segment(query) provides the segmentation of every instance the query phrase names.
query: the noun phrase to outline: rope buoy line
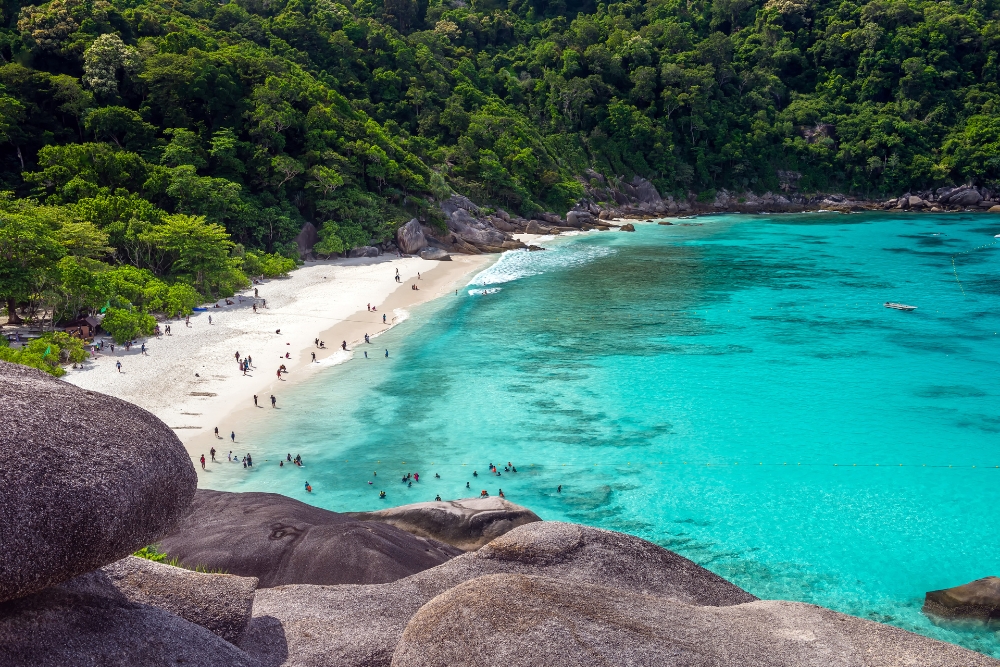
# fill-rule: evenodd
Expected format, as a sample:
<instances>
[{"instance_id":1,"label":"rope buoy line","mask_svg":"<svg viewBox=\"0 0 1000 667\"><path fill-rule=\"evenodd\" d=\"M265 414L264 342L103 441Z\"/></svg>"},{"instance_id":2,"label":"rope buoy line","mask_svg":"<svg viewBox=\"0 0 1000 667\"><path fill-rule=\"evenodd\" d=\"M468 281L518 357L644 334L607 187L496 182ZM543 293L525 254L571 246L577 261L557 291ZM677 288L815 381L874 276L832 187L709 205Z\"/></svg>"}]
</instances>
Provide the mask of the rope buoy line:
<instances>
[{"instance_id":1,"label":"rope buoy line","mask_svg":"<svg viewBox=\"0 0 1000 667\"><path fill-rule=\"evenodd\" d=\"M951 260L953 267L953 272L963 294L964 299L968 297L964 290L964 287L957 274L957 270L955 262L955 257L957 256L966 254L995 245L998 241L993 241L993 242L972 248L968 250L957 253L951 256Z\"/></svg>"},{"instance_id":2,"label":"rope buoy line","mask_svg":"<svg viewBox=\"0 0 1000 667\"><path fill-rule=\"evenodd\" d=\"M791 466L856 468L854 467L909 468L979 469L986 470L1000 470L1000 465L962 465L899 463L828 463L806 462L765 462L761 461L739 462L656 461L634 466L631 462L605 463L567 463L545 464L531 463L522 466L525 470L533 468L558 468L567 467L582 468L605 467L634 467L684 466L699 467L735 467L741 465L753 467L786 467ZM481 464L400 461L404 465L422 465L456 467L475 467ZM364 465L382 465L381 459L375 462L369 461Z\"/></svg>"}]
</instances>

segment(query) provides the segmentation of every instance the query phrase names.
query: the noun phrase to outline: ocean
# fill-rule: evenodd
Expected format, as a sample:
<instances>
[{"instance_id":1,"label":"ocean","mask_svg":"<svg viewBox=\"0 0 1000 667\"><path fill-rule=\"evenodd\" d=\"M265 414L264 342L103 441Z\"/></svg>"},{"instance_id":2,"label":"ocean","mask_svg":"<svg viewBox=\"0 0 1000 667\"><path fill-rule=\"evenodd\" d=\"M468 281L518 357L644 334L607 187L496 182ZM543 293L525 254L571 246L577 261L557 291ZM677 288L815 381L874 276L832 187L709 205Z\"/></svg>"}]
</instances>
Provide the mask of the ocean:
<instances>
[{"instance_id":1,"label":"ocean","mask_svg":"<svg viewBox=\"0 0 1000 667\"><path fill-rule=\"evenodd\" d=\"M760 597L804 601L890 624L1000 657L996 633L936 627L919 612L925 592L1000 573L996 509L1000 504L1000 246L1000 215L811 213L799 215L725 215L636 226L636 233L600 232L556 237L541 252L509 251L460 291L417 309L400 325L356 350L353 359L315 373L279 396L279 407L244 425L240 437L256 464L251 472L235 465L211 476L214 489L276 491L335 511L366 510L423 501L499 493L548 519L571 521L634 534L682 554ZM306 466L278 468L278 459L301 454ZM886 300L916 305L912 313L886 309ZM411 487L400 481L407 471L421 474Z\"/></svg>"}]
</instances>

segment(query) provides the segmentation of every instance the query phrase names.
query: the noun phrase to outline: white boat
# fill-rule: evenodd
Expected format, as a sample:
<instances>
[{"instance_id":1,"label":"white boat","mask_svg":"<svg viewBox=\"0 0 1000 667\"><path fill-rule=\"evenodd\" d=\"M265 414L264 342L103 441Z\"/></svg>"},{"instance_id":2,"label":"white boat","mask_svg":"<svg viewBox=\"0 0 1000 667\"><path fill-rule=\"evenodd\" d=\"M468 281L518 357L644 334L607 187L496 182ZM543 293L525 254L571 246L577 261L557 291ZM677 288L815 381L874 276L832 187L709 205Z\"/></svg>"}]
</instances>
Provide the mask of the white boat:
<instances>
[{"instance_id":1,"label":"white boat","mask_svg":"<svg viewBox=\"0 0 1000 667\"><path fill-rule=\"evenodd\" d=\"M918 308L915 306L894 302L886 302L883 307L904 311L912 311Z\"/></svg>"}]
</instances>

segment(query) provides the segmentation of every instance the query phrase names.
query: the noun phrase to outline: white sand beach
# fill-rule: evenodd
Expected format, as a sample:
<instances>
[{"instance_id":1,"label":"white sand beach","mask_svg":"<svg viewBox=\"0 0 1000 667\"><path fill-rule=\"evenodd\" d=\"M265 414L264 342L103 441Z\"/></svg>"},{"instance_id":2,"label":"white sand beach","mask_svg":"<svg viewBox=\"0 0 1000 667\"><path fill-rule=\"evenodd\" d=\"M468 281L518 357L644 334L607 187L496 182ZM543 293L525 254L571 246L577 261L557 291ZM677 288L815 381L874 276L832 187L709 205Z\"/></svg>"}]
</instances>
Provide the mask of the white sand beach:
<instances>
[{"instance_id":1,"label":"white sand beach","mask_svg":"<svg viewBox=\"0 0 1000 667\"><path fill-rule=\"evenodd\" d=\"M214 442L215 426L226 439L238 420L233 413L243 408L253 409L253 397L256 393L262 406L289 384L349 355L341 350L341 341L347 341L349 349L366 334L376 335L405 319L406 309L454 291L465 284L471 275L495 260L496 256L456 256L449 263L390 257L309 262L286 278L266 280L256 287L268 307L252 312L253 288L242 291L243 302L192 314L190 328L181 320L168 321L172 334L146 340L146 356L135 346L128 352L118 345L113 355L107 347L81 369L69 370L64 380L80 387L118 397L146 409L168 424L197 459L203 443ZM254 369L244 377L234 354L251 357ZM289 372L279 380L276 372L283 363ZM316 337L326 342L326 350L314 347ZM116 361L122 361L121 374L116 370ZM397 268L402 282L394 281ZM368 303L377 311L367 312Z\"/></svg>"}]
</instances>

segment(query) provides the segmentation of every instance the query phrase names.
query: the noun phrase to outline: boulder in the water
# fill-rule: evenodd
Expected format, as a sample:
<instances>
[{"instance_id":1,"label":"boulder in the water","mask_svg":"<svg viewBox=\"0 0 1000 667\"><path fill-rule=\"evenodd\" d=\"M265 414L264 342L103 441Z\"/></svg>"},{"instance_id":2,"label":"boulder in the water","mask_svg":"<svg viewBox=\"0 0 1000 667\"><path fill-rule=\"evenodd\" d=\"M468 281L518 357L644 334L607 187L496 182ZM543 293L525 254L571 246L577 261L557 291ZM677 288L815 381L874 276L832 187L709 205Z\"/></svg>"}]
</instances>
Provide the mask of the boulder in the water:
<instances>
[{"instance_id":1,"label":"boulder in the water","mask_svg":"<svg viewBox=\"0 0 1000 667\"><path fill-rule=\"evenodd\" d=\"M120 559L157 540L185 513L195 492L197 477L188 453L171 429L150 413L134 405L106 395L83 390L32 368L0 362L0 386L4 387L0 417L0 601L30 594Z\"/></svg>"},{"instance_id":2,"label":"boulder in the water","mask_svg":"<svg viewBox=\"0 0 1000 667\"><path fill-rule=\"evenodd\" d=\"M366 584L391 582L440 564L462 552L454 547L416 536L389 525L359 521L276 494L251 492L233 493L199 489L188 514L171 533L161 540L160 548L183 565L257 578L261 588L289 584Z\"/></svg>"},{"instance_id":3,"label":"boulder in the water","mask_svg":"<svg viewBox=\"0 0 1000 667\"><path fill-rule=\"evenodd\" d=\"M1000 624L1000 577L990 576L956 587L926 592L923 612L932 618L951 621L967 621L991 625Z\"/></svg>"},{"instance_id":4,"label":"boulder in the water","mask_svg":"<svg viewBox=\"0 0 1000 667\"><path fill-rule=\"evenodd\" d=\"M465 550L477 549L494 539L521 525L541 520L533 511L498 497L488 497L412 504L374 512L352 513L347 515L365 521L375 521L389 524L413 534L438 540Z\"/></svg>"},{"instance_id":5,"label":"boulder in the water","mask_svg":"<svg viewBox=\"0 0 1000 667\"><path fill-rule=\"evenodd\" d=\"M627 232L633 232L636 230L635 229L634 225L630 223L626 223L620 227L620 231Z\"/></svg>"}]
</instances>

